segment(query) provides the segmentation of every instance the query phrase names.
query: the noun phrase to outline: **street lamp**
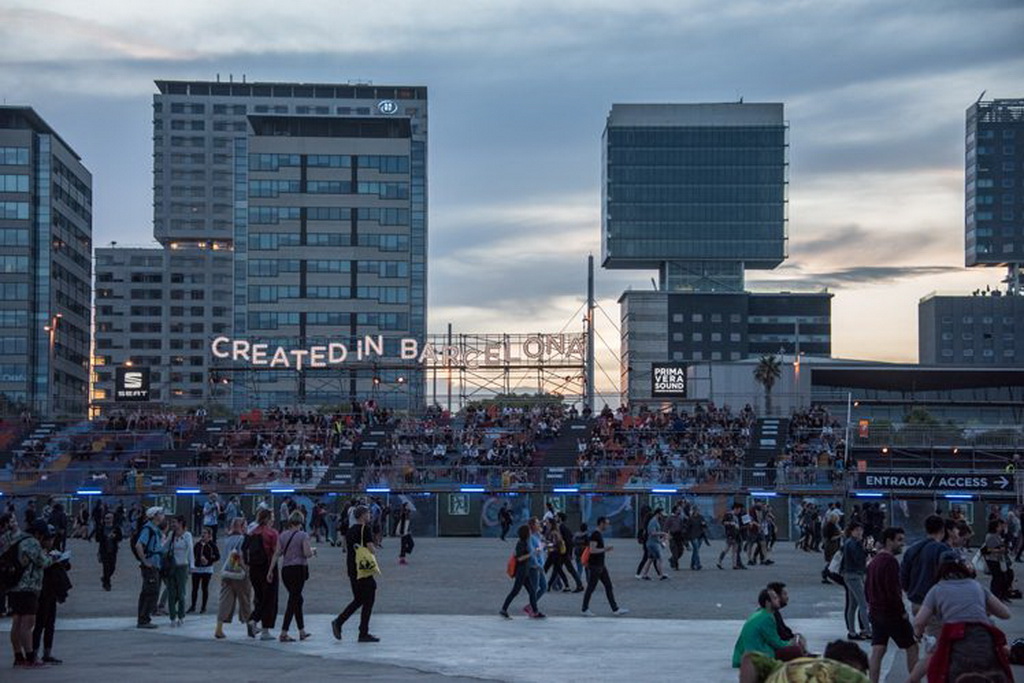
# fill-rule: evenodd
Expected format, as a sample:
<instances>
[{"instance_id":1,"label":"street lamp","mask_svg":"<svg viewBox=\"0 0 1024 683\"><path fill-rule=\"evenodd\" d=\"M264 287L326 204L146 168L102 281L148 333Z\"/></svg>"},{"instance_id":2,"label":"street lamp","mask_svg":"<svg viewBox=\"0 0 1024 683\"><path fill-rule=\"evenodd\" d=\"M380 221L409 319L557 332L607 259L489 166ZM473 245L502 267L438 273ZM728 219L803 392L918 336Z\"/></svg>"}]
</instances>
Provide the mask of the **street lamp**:
<instances>
[{"instance_id":1,"label":"street lamp","mask_svg":"<svg viewBox=\"0 0 1024 683\"><path fill-rule=\"evenodd\" d=\"M57 313L51 317L50 322L44 326L44 331L48 332L48 371L47 394L46 398L47 416L52 417L56 411L56 401L54 381L56 375L54 368L56 334L59 322L62 317L62 313Z\"/></svg>"}]
</instances>

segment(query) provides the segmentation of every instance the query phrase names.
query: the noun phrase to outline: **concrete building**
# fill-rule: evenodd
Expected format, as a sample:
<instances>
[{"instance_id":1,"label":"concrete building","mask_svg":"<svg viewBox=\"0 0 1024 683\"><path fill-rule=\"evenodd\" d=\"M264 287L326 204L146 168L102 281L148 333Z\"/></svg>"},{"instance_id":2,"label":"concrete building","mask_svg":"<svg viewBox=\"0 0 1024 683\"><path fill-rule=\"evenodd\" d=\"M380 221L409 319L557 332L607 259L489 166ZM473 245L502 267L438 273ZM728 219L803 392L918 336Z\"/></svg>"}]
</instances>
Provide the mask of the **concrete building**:
<instances>
[{"instance_id":1,"label":"concrete building","mask_svg":"<svg viewBox=\"0 0 1024 683\"><path fill-rule=\"evenodd\" d=\"M931 294L920 300L918 311L919 335L919 362L923 365L969 366L974 365L1024 367L1024 297L1007 295L999 291L989 292L980 291L970 296Z\"/></svg>"},{"instance_id":2,"label":"concrete building","mask_svg":"<svg viewBox=\"0 0 1024 683\"><path fill-rule=\"evenodd\" d=\"M96 279L95 300L96 322L93 367L93 407L100 411L119 406L114 392L117 367L149 368L149 400L172 407L227 403L230 389L212 372L208 339L213 336L230 333L232 320L232 253L229 249L177 246L173 248L101 248L96 250Z\"/></svg>"},{"instance_id":3,"label":"concrete building","mask_svg":"<svg viewBox=\"0 0 1024 683\"><path fill-rule=\"evenodd\" d=\"M87 411L89 354L91 319L92 179L77 153L30 107L0 106L0 305L0 411L7 414L28 410L45 417L84 417Z\"/></svg>"},{"instance_id":4,"label":"concrete building","mask_svg":"<svg viewBox=\"0 0 1024 683\"><path fill-rule=\"evenodd\" d=\"M738 360L780 351L826 356L831 353L831 293L762 293L745 292L745 271L776 268L786 257L787 126L781 103L705 104L612 105L603 137L602 231L602 262L605 268L658 270L657 291L629 290L621 296L622 392L628 402L652 400L652 366L670 363L678 368L693 363Z\"/></svg>"},{"instance_id":5,"label":"concrete building","mask_svg":"<svg viewBox=\"0 0 1024 683\"><path fill-rule=\"evenodd\" d=\"M831 293L684 293L657 291L628 291L619 299L621 315L621 362L624 393L631 403L659 400L653 391L652 368L655 364L674 365L681 368L725 361L739 361L767 354L782 354L824 357L831 356Z\"/></svg>"},{"instance_id":6,"label":"concrete building","mask_svg":"<svg viewBox=\"0 0 1024 683\"><path fill-rule=\"evenodd\" d=\"M1024 366L1024 278L1021 267L1024 262L1024 99L997 99L976 102L967 109L965 145L965 264L969 267L1002 267L1007 269L1004 291L979 290L970 295L928 295L919 301L919 362L926 365L989 366Z\"/></svg>"},{"instance_id":7,"label":"concrete building","mask_svg":"<svg viewBox=\"0 0 1024 683\"><path fill-rule=\"evenodd\" d=\"M203 347L204 359L187 376L208 375L202 384L190 381L159 396L188 404L226 403L236 410L269 405L332 404L371 397L379 383L402 378L402 405L416 404L423 395L422 373L404 369L361 368L357 374L319 376L314 373L256 372L214 359L210 350L215 327L230 337L299 348L324 336L348 338L380 334L423 339L426 333L427 147L427 91L422 87L322 84L160 80L153 100L154 152L154 237L165 248L202 256L212 269L204 274L208 284L223 275L223 259L230 258L232 289L213 306L205 304L202 319L186 324L180 342L187 351ZM115 281L135 272L113 253L104 253ZM105 315L120 306L106 304L96 317L103 329L118 330L123 322ZM135 304L177 308L172 300ZM162 365L177 356L168 347ZM134 253L131 257L157 259L155 254ZM170 255L161 262L170 268Z\"/></svg>"}]
</instances>

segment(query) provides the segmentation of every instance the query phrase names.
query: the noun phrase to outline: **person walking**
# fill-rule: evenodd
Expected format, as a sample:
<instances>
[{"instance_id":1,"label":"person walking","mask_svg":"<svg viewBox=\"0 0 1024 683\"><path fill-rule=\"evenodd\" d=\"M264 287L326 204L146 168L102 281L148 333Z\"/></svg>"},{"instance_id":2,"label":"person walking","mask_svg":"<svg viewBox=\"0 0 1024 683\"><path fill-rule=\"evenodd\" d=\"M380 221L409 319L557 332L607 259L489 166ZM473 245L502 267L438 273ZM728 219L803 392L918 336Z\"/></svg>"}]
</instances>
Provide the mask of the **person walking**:
<instances>
[{"instance_id":1,"label":"person walking","mask_svg":"<svg viewBox=\"0 0 1024 683\"><path fill-rule=\"evenodd\" d=\"M685 526L685 538L690 543L691 553L690 569L699 572L702 568L699 552L702 544L706 543L710 545L707 540L707 535L708 525L700 511L696 506L693 506Z\"/></svg>"},{"instance_id":2,"label":"person walking","mask_svg":"<svg viewBox=\"0 0 1024 683\"><path fill-rule=\"evenodd\" d=\"M993 519L988 522L987 532L981 551L991 576L990 591L995 597L1009 605L1012 580L1006 566L1010 560L1008 545L1005 538L1006 523L999 519Z\"/></svg>"},{"instance_id":3,"label":"person walking","mask_svg":"<svg viewBox=\"0 0 1024 683\"><path fill-rule=\"evenodd\" d=\"M679 561L683 554L686 541L685 529L686 523L683 517L681 504L678 504L673 507L672 513L667 518L663 526L663 530L668 534L670 555L669 560L670 568L676 571L680 570Z\"/></svg>"},{"instance_id":4,"label":"person walking","mask_svg":"<svg viewBox=\"0 0 1024 683\"><path fill-rule=\"evenodd\" d=\"M241 517L235 517L230 520L224 547L224 561L220 574L221 579L218 606L217 622L214 636L218 639L227 638L222 626L232 621L236 603L240 622L246 623L249 637L255 637L254 623L250 620L252 609L252 590L248 577L248 568L243 551L243 544L246 538L245 531L245 520Z\"/></svg>"},{"instance_id":5,"label":"person walking","mask_svg":"<svg viewBox=\"0 0 1024 683\"><path fill-rule=\"evenodd\" d=\"M40 644L43 648L41 660L44 664L57 665L64 663L60 659L55 657L53 653L57 605L65 601L72 587L68 574L71 567L66 555L55 547L51 553L52 563L44 569L39 599L39 606L34 627L32 631L32 650L31 659L39 660ZM60 538L56 533L52 539L44 538L42 544L44 550L48 550L51 543L54 547Z\"/></svg>"},{"instance_id":6,"label":"person walking","mask_svg":"<svg viewBox=\"0 0 1024 683\"><path fill-rule=\"evenodd\" d=\"M249 568L249 577L253 590L252 631L261 633L261 640L274 640L270 631L274 626L276 620L278 605L278 578L276 570L269 565L278 547L279 533L274 527L274 514L269 508L261 508L257 514L256 525L249 533L244 545L245 561Z\"/></svg>"},{"instance_id":7,"label":"person walking","mask_svg":"<svg viewBox=\"0 0 1024 683\"><path fill-rule=\"evenodd\" d=\"M658 508L653 511L648 522L645 537L647 561L640 576L644 580L651 580L650 571L652 567L661 580L667 580L668 576L661 572L661 564L663 544L667 534L661 530L661 522L664 517L662 509Z\"/></svg>"},{"instance_id":8,"label":"person walking","mask_svg":"<svg viewBox=\"0 0 1024 683\"><path fill-rule=\"evenodd\" d=\"M105 515L103 524L97 533L98 553L98 559L102 567L101 585L105 591L111 591L111 579L116 570L117 557L120 543L123 537L121 528L115 524L113 512Z\"/></svg>"},{"instance_id":9,"label":"person walking","mask_svg":"<svg viewBox=\"0 0 1024 683\"><path fill-rule=\"evenodd\" d=\"M530 534L529 540L531 552L530 569L530 579L533 585L538 605L541 598L547 591L547 581L544 568L547 561L548 546L541 532L540 521L533 517L529 522ZM524 608L529 616L529 611Z\"/></svg>"},{"instance_id":10,"label":"person walking","mask_svg":"<svg viewBox=\"0 0 1024 683\"><path fill-rule=\"evenodd\" d=\"M134 553L139 560L142 581L138 603L137 628L152 629L158 628L152 621L152 615L156 611L160 588L160 573L165 547L163 536L160 526L164 520L164 510L160 507L154 506L147 509L145 522L133 547Z\"/></svg>"},{"instance_id":11,"label":"person walking","mask_svg":"<svg viewBox=\"0 0 1024 683\"><path fill-rule=\"evenodd\" d=\"M335 639L341 640L343 624L357 611L361 609L358 642L371 643L379 642L379 638L370 633L369 627L377 586L374 575L359 578L356 563L356 551L358 547L366 548L371 554L375 554L370 509L360 504L355 510L353 516L355 524L351 525L346 535L347 555L347 570L353 595L353 599L331 623L332 633Z\"/></svg>"},{"instance_id":12,"label":"person walking","mask_svg":"<svg viewBox=\"0 0 1024 683\"><path fill-rule=\"evenodd\" d=\"M201 588L202 600L200 608L200 614L205 614L208 602L209 584L213 574L215 564L220 558L220 554L216 544L212 537L212 528L204 527L200 539L195 545L193 551L194 558L192 576L191 602L187 613L194 613L196 609L197 597Z\"/></svg>"},{"instance_id":13,"label":"person walking","mask_svg":"<svg viewBox=\"0 0 1024 683\"><path fill-rule=\"evenodd\" d=\"M187 520L184 515L177 515L171 519L167 553L172 557L171 568L167 581L169 618L172 626L182 626L185 613L185 606L186 594L190 571L194 568L193 536L187 529Z\"/></svg>"},{"instance_id":14,"label":"person walking","mask_svg":"<svg viewBox=\"0 0 1024 683\"><path fill-rule=\"evenodd\" d=\"M573 579L575 587L571 592L584 592L583 584L574 564L575 546L574 537L566 522L567 518L565 512L558 512L557 517L559 534L564 544L564 547L558 556L563 568L569 577Z\"/></svg>"},{"instance_id":15,"label":"person walking","mask_svg":"<svg viewBox=\"0 0 1024 683\"><path fill-rule=\"evenodd\" d=\"M395 533L400 539L400 547L399 564L403 565L407 564L406 556L412 553L415 544L411 532L411 508L407 501L402 503L397 515L397 520Z\"/></svg>"},{"instance_id":16,"label":"person walking","mask_svg":"<svg viewBox=\"0 0 1024 683\"><path fill-rule=\"evenodd\" d=\"M202 524L204 528L210 529L213 543L216 544L219 524L219 516L222 511L222 507L219 501L216 493L210 492L208 499L204 504L202 510Z\"/></svg>"},{"instance_id":17,"label":"person walking","mask_svg":"<svg viewBox=\"0 0 1024 683\"><path fill-rule=\"evenodd\" d=\"M312 636L304 630L303 599L303 588L309 577L308 558L315 556L315 550L311 547L309 535L303 530L304 518L301 512L295 511L290 514L288 521L288 529L281 534L278 543L277 550L272 558L267 579L271 579L270 575L279 565L281 580L289 594L279 637L280 642L296 642L288 633L293 617L298 628L299 640L303 641Z\"/></svg>"},{"instance_id":18,"label":"person walking","mask_svg":"<svg viewBox=\"0 0 1024 683\"><path fill-rule=\"evenodd\" d=\"M614 546L605 545L603 534L609 526L607 517L602 516L598 518L595 530L590 534L589 543L589 556L586 564L588 572L587 586L583 597L582 612L583 616L591 617L596 615L590 610L590 600L599 581L604 586L606 597L613 613L618 616L626 614L630 611L619 606L615 600L613 586L606 566L606 555L614 550Z\"/></svg>"},{"instance_id":19,"label":"person walking","mask_svg":"<svg viewBox=\"0 0 1024 683\"><path fill-rule=\"evenodd\" d=\"M848 640L866 640L872 637L868 631L857 632L858 617L861 625L870 625L864 586L867 562L867 553L863 544L863 527L861 523L853 521L848 525L846 531L847 537L842 550L843 554L840 570L849 599L846 605L845 618L848 631Z\"/></svg>"},{"instance_id":20,"label":"person walking","mask_svg":"<svg viewBox=\"0 0 1024 683\"><path fill-rule=\"evenodd\" d=\"M500 539L504 542L513 523L513 517L506 501L499 510L498 517L501 529Z\"/></svg>"},{"instance_id":21,"label":"person walking","mask_svg":"<svg viewBox=\"0 0 1024 683\"><path fill-rule=\"evenodd\" d=\"M902 552L905 536L904 529L890 526L881 532L882 547L868 565L865 584L871 630L873 635L869 667L870 683L878 683L883 659L887 650L888 642L891 638L906 653L908 671L914 671L918 658L918 649L912 625L907 614L899 581L899 564L896 556Z\"/></svg>"},{"instance_id":22,"label":"person walking","mask_svg":"<svg viewBox=\"0 0 1024 683\"><path fill-rule=\"evenodd\" d=\"M46 665L33 657L32 636L39 608L39 598L42 587L44 570L52 564L53 558L44 551L44 545L52 542L53 534L47 523L42 520L34 520L27 533L19 531L15 517L5 514L0 520L0 529L4 530L0 540L0 555L13 549L23 569L16 583L6 594L10 610L13 614L10 635L15 667L33 668Z\"/></svg>"},{"instance_id":23,"label":"person walking","mask_svg":"<svg viewBox=\"0 0 1024 683\"><path fill-rule=\"evenodd\" d=\"M512 602L525 586L529 599L529 615L534 618L544 618L537 605L535 592L531 581L529 572L531 556L530 543L529 545L530 530L528 525L521 525L517 532L518 539L514 553L516 561L516 567L513 585L505 599L499 614L506 619L511 619L508 610Z\"/></svg>"},{"instance_id":24,"label":"person walking","mask_svg":"<svg viewBox=\"0 0 1024 683\"><path fill-rule=\"evenodd\" d=\"M737 503L732 511L726 512L722 521L725 530L726 542L726 546L721 553L718 559L717 566L720 570L725 568L721 564L728 554L733 556L733 569L746 569L742 562L741 555L741 542L742 538L740 526L740 520L739 516L742 512L742 505Z\"/></svg>"}]
</instances>

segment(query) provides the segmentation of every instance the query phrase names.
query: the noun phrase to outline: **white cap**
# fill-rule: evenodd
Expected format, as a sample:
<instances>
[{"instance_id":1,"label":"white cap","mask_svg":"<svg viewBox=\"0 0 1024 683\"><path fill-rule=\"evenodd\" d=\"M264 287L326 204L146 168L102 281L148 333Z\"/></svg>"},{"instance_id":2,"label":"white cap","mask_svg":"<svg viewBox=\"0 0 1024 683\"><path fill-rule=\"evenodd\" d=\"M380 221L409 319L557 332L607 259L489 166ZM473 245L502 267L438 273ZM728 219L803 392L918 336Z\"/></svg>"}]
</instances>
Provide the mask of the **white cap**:
<instances>
[{"instance_id":1,"label":"white cap","mask_svg":"<svg viewBox=\"0 0 1024 683\"><path fill-rule=\"evenodd\" d=\"M163 514L164 512L163 508L159 506L153 506L147 509L146 514L147 519L151 519L160 514Z\"/></svg>"}]
</instances>

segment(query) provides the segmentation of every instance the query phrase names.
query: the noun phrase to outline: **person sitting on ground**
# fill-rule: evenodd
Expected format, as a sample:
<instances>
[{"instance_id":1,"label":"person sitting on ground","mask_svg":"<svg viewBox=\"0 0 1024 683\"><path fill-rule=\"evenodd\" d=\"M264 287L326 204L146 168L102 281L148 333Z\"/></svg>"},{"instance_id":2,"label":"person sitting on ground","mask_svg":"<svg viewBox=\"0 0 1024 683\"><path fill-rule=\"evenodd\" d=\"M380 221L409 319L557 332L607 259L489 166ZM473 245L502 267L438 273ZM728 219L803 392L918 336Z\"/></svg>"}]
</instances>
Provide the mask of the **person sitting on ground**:
<instances>
[{"instance_id":1,"label":"person sitting on ground","mask_svg":"<svg viewBox=\"0 0 1024 683\"><path fill-rule=\"evenodd\" d=\"M760 593L758 597L759 608L747 619L742 628L734 648L732 664L733 668L739 668L744 655L750 652L758 652L774 659L776 651L790 646L793 642L779 637L777 626L774 615L780 608L779 596L775 591L765 588Z\"/></svg>"},{"instance_id":2,"label":"person sitting on ground","mask_svg":"<svg viewBox=\"0 0 1024 683\"><path fill-rule=\"evenodd\" d=\"M823 657L803 657L785 663L758 652L751 652L744 655L741 662L739 679L740 683L788 683L799 680L803 683L868 683L867 673L869 666L868 657L857 644L851 641L837 640L826 645Z\"/></svg>"},{"instance_id":3,"label":"person sitting on ground","mask_svg":"<svg viewBox=\"0 0 1024 683\"><path fill-rule=\"evenodd\" d=\"M807 656L806 641L802 635L794 633L785 623L781 612L788 604L789 598L785 583L779 582L772 582L767 585L768 589L776 593L779 598L779 608L773 613L778 634L782 640L790 641L792 644L787 647L775 650L775 658L781 661L789 661L796 658Z\"/></svg>"}]
</instances>

